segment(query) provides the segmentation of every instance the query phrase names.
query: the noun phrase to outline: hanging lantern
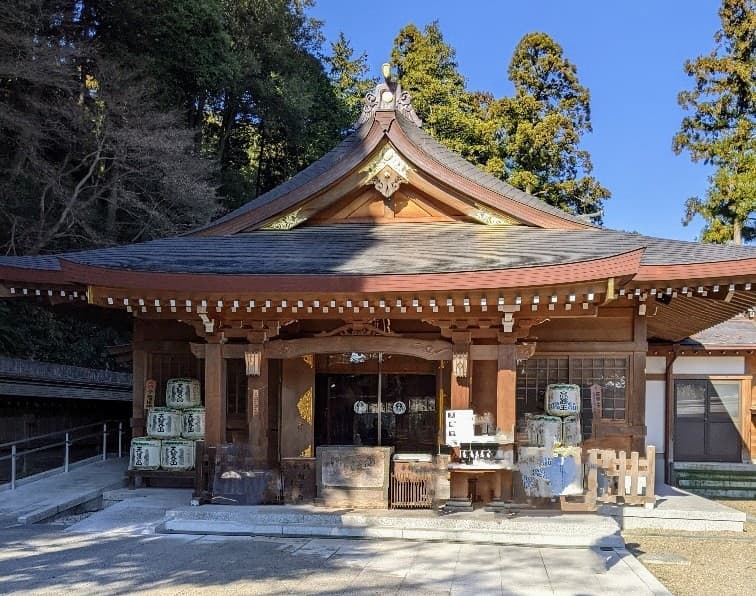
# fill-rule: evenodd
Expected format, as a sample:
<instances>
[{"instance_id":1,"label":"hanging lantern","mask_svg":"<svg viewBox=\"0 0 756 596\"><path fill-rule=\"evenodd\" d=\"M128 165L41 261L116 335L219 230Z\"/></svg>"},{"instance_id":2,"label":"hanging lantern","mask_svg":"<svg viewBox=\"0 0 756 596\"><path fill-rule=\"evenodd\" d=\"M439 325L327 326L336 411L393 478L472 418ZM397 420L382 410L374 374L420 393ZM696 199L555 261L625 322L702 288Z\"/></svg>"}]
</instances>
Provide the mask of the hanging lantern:
<instances>
[{"instance_id":1,"label":"hanging lantern","mask_svg":"<svg viewBox=\"0 0 756 596\"><path fill-rule=\"evenodd\" d=\"M262 354L260 351L255 351L251 352L245 352L246 376L260 376L261 372L261 368Z\"/></svg>"},{"instance_id":2,"label":"hanging lantern","mask_svg":"<svg viewBox=\"0 0 756 596\"><path fill-rule=\"evenodd\" d=\"M454 373L455 376L459 378L466 378L468 374L468 355L467 351L458 351L453 353L453 360L452 364Z\"/></svg>"}]
</instances>

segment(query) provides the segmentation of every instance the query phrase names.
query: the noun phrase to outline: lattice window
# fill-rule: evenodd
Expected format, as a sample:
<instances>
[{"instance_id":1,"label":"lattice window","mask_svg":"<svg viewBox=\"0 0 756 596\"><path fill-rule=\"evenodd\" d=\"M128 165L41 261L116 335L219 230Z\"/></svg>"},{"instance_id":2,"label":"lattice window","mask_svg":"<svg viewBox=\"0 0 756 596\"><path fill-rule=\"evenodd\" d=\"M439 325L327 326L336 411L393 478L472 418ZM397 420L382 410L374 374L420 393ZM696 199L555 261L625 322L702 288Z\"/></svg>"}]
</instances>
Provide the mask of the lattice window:
<instances>
[{"instance_id":1,"label":"lattice window","mask_svg":"<svg viewBox=\"0 0 756 596\"><path fill-rule=\"evenodd\" d=\"M543 412L544 397L546 386L552 383L573 383L581 386L582 410L581 419L584 435L590 434L592 418L591 385L598 384L602 389L602 419L607 420L621 421L626 419L626 406L629 362L627 357L611 358L579 356L537 357L529 359L517 372L517 387L516 394L518 415L530 412Z\"/></svg>"},{"instance_id":2,"label":"lattice window","mask_svg":"<svg viewBox=\"0 0 756 596\"><path fill-rule=\"evenodd\" d=\"M550 358L542 358L531 358L524 362L524 366L517 371L517 384L516 393L518 414L541 412L544 406L544 400L546 385L554 383L567 383L569 379L569 361L568 357Z\"/></svg>"}]
</instances>

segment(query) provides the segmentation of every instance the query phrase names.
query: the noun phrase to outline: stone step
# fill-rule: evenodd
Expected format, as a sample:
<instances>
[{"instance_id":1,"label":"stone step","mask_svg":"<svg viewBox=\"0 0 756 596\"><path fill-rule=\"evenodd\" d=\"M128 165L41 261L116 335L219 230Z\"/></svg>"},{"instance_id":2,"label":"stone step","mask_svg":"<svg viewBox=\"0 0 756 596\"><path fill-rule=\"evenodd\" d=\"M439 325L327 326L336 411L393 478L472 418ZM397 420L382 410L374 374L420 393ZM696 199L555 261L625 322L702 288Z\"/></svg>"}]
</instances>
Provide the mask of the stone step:
<instances>
[{"instance_id":1,"label":"stone step","mask_svg":"<svg viewBox=\"0 0 756 596\"><path fill-rule=\"evenodd\" d=\"M675 475L678 479L683 478L719 479L728 480L726 479L756 481L756 473L750 472L743 472L739 473L733 472L716 472L710 471L696 470L694 471L675 471Z\"/></svg>"},{"instance_id":2,"label":"stone step","mask_svg":"<svg viewBox=\"0 0 756 596\"><path fill-rule=\"evenodd\" d=\"M752 481L735 480L719 481L721 480L701 479L682 478L678 480L678 484L681 488L688 489L698 488L705 489L711 488L718 489L735 489L756 490L756 478Z\"/></svg>"},{"instance_id":3,"label":"stone step","mask_svg":"<svg viewBox=\"0 0 756 596\"><path fill-rule=\"evenodd\" d=\"M689 487L685 489L697 495L708 498L737 499L746 499L744 500L756 499L756 489L746 490L748 489L721 489L713 488L707 489L691 488Z\"/></svg>"},{"instance_id":4,"label":"stone step","mask_svg":"<svg viewBox=\"0 0 756 596\"><path fill-rule=\"evenodd\" d=\"M318 512L311 509L281 511L282 507L270 506L219 508L211 505L199 507L169 510L158 532L167 533L200 534L373 538L431 541L436 540L472 543L547 546L602 547L621 547L624 543L619 533L619 524L610 516L583 514L565 514L542 515L523 513L511 518L491 513L481 513L441 515L433 511L411 511L400 514L391 511L377 512Z\"/></svg>"}]
</instances>

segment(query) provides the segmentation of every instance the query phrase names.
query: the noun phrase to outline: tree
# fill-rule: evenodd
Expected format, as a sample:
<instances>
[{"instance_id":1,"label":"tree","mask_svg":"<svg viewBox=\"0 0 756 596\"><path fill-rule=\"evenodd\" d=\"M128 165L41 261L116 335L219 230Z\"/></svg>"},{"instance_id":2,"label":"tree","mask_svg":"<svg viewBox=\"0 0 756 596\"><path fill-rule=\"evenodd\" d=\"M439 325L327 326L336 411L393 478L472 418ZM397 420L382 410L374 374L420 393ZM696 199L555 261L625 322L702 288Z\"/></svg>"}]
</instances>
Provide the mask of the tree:
<instances>
[{"instance_id":1,"label":"tree","mask_svg":"<svg viewBox=\"0 0 756 596\"><path fill-rule=\"evenodd\" d=\"M702 234L703 240L714 242L733 242L737 244L756 237L753 214L756 209L756 57L756 5L753 0L724 0L719 15L723 26L715 35L716 47L710 54L685 63L685 72L695 80L694 89L680 92L678 102L683 109L693 113L683 118L680 129L673 139L673 149L678 154L685 150L689 152L692 161L711 165L715 167L706 196L687 199L684 222L687 226L695 215L701 215L707 222Z\"/></svg>"},{"instance_id":2,"label":"tree","mask_svg":"<svg viewBox=\"0 0 756 596\"><path fill-rule=\"evenodd\" d=\"M365 95L374 88L376 81L368 77L367 56L365 52L354 58L355 52L346 36L341 32L337 40L331 44L331 55L326 57L325 61L328 68L328 75L336 90L336 94L343 106L350 124L356 121L361 111Z\"/></svg>"},{"instance_id":3,"label":"tree","mask_svg":"<svg viewBox=\"0 0 756 596\"><path fill-rule=\"evenodd\" d=\"M591 131L589 91L578 80L576 67L565 58L561 46L545 33L531 33L524 36L515 49L507 73L514 86L514 97L502 99L493 106L491 116L499 125L498 135L504 168L500 175L513 185L542 199L552 205L572 213L587 215L595 222L600 222L603 201L610 197L610 192L591 175L592 163L588 152L580 148L580 141L583 134Z\"/></svg>"},{"instance_id":4,"label":"tree","mask_svg":"<svg viewBox=\"0 0 756 596\"><path fill-rule=\"evenodd\" d=\"M489 93L467 91L464 78L458 70L455 50L444 39L437 20L421 30L411 23L401 29L394 42L391 58L398 71L398 79L403 89L410 92L414 109L422 120L424 130L440 142L477 165L490 170L489 162L496 150L492 129L486 123L488 109L493 99Z\"/></svg>"}]
</instances>

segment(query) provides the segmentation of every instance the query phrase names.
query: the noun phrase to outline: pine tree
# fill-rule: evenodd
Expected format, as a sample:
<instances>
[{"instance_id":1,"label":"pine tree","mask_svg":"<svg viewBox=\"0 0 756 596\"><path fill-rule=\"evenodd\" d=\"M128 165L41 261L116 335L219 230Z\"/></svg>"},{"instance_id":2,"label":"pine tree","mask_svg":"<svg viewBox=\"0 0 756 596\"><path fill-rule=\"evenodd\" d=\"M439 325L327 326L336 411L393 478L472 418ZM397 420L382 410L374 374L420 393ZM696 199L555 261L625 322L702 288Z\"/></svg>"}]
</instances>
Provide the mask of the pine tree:
<instances>
[{"instance_id":1,"label":"pine tree","mask_svg":"<svg viewBox=\"0 0 756 596\"><path fill-rule=\"evenodd\" d=\"M710 184L705 198L691 197L686 204L685 224L690 223L695 215L700 215L707 221L701 237L706 241L739 243L756 238L756 227L752 216L756 208L756 138L754 128L756 124L756 3L752 0L724 0L719 12L722 27L715 35L716 49L710 54L685 63L685 72L695 80L694 89L679 93L678 103L692 114L683 118L679 132L673 138L673 149L678 154L685 150L689 152L692 161L715 166L715 172L709 179Z\"/></svg>"},{"instance_id":2,"label":"pine tree","mask_svg":"<svg viewBox=\"0 0 756 596\"><path fill-rule=\"evenodd\" d=\"M590 117L590 95L588 89L579 83L576 67L565 58L561 46L545 33L531 33L524 36L515 49L508 72L515 89L514 97L502 99L493 106L491 117L499 123L498 135L504 168L500 175L510 183L568 212L587 215L595 222L600 222L603 201L611 195L591 174L592 164L589 153L579 147L582 135L592 131Z\"/></svg>"},{"instance_id":3,"label":"pine tree","mask_svg":"<svg viewBox=\"0 0 756 596\"><path fill-rule=\"evenodd\" d=\"M325 58L328 69L328 75L336 90L337 95L343 104L350 125L355 122L358 117L362 107L365 95L375 86L376 81L368 77L367 54L363 52L355 58L355 52L346 36L341 32L336 42L331 43L331 55Z\"/></svg>"},{"instance_id":4,"label":"pine tree","mask_svg":"<svg viewBox=\"0 0 756 596\"><path fill-rule=\"evenodd\" d=\"M458 70L455 50L446 42L437 21L426 26L422 31L412 24L405 26L396 37L391 55L392 63L398 69L398 77L403 89L410 92L414 109L422 120L424 130L440 142L467 159L485 169L490 169L489 161L496 152L493 131L486 123L487 110L493 99L489 93L467 92L464 78Z\"/></svg>"}]
</instances>

